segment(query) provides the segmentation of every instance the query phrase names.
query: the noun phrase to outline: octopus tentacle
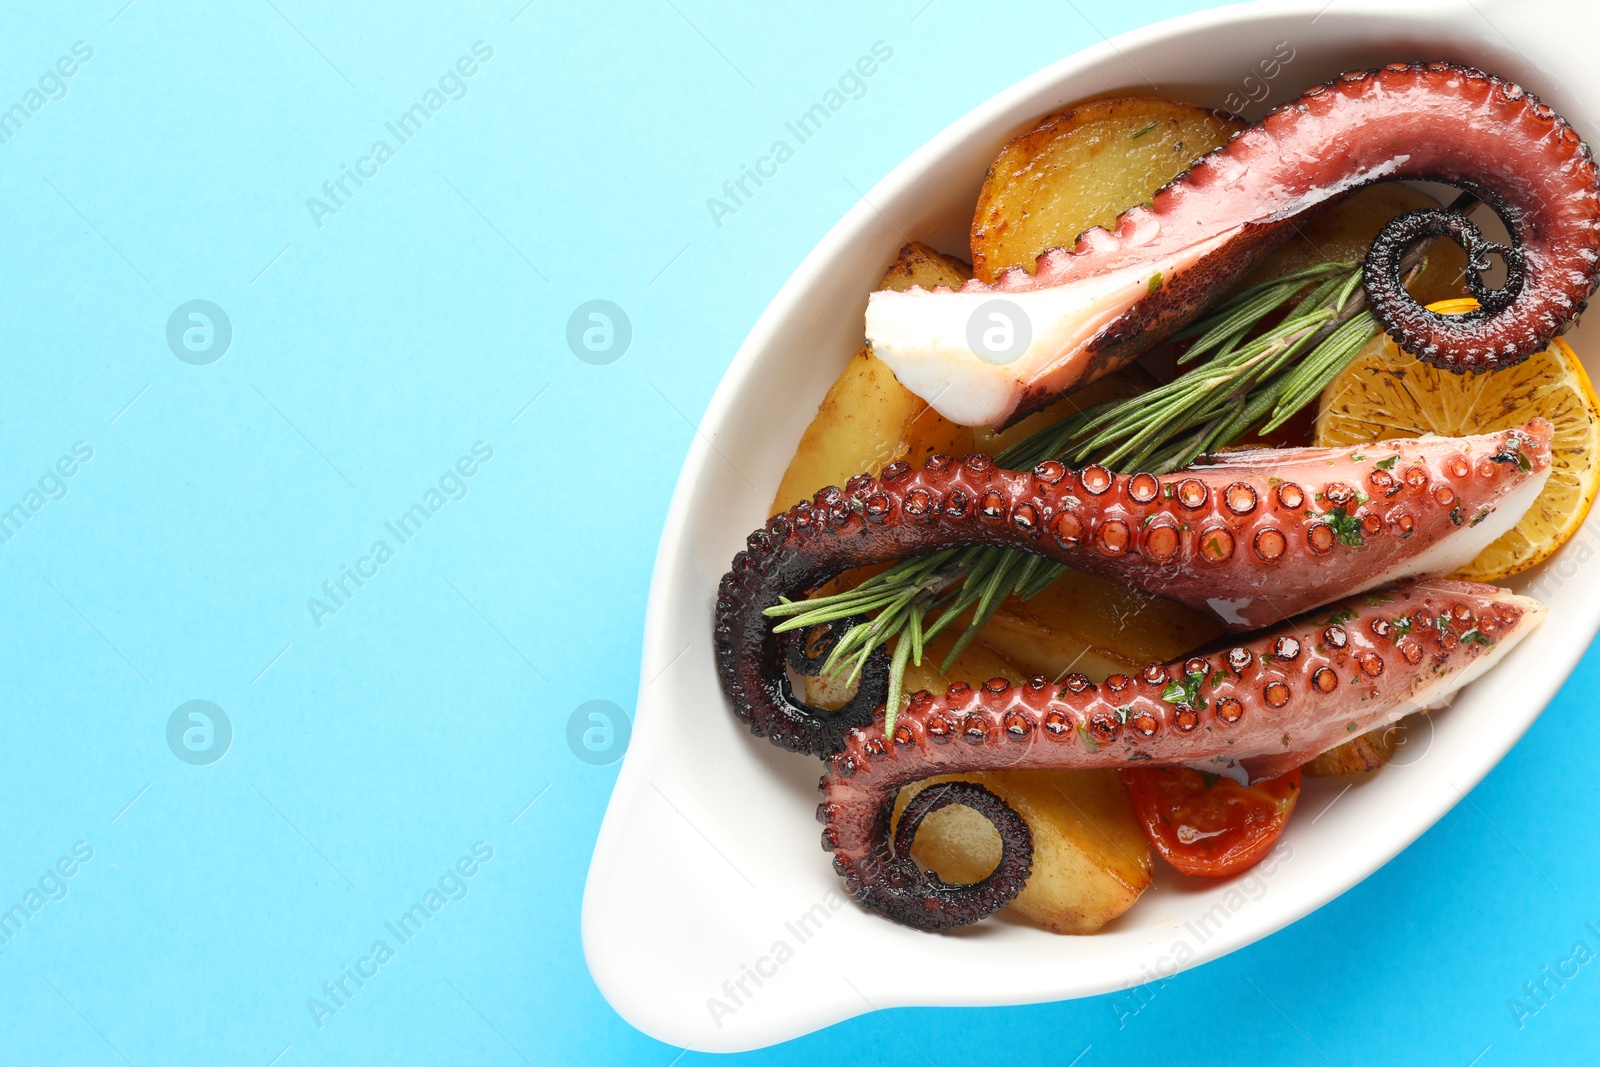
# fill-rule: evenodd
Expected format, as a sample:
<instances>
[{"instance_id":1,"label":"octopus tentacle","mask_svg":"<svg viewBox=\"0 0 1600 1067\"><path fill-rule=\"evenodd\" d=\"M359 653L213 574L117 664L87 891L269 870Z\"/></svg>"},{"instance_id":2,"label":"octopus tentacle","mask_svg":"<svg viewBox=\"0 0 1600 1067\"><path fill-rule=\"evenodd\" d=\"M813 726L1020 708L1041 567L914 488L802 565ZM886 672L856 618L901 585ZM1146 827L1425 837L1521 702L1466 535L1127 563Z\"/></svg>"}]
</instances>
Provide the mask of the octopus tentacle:
<instances>
[{"instance_id":1,"label":"octopus tentacle","mask_svg":"<svg viewBox=\"0 0 1600 1067\"><path fill-rule=\"evenodd\" d=\"M1451 361L1429 360L1457 373L1488 368L1498 354L1526 356L1549 339L1535 336L1524 342L1502 341L1503 353L1478 340L1485 324L1511 306L1526 285L1527 259L1522 249L1487 241L1477 227L1463 215L1438 209L1409 212L1391 220L1374 240L1366 258L1366 290L1376 315L1390 335L1406 339L1402 347L1428 360L1430 354L1448 350L1457 354ZM1404 287L1402 259L1406 251L1416 242L1433 235L1450 237L1463 247L1468 256L1465 284L1481 306L1471 312L1445 315L1421 306ZM1490 267L1489 256L1498 256L1506 266L1507 279L1499 289L1488 288L1482 276Z\"/></svg>"},{"instance_id":2,"label":"octopus tentacle","mask_svg":"<svg viewBox=\"0 0 1600 1067\"><path fill-rule=\"evenodd\" d=\"M919 691L888 737L881 722L852 734L820 782L822 839L848 889L864 905L905 924L933 930L977 920L1011 899L989 884L1029 869L1016 814L967 791L943 801L969 805L996 824L1006 845L1000 868L967 896L929 876L914 878L905 858L916 823L903 822L890 852L891 812L901 787L929 777L997 769L1079 769L1178 764L1258 782L1289 771L1354 735L1441 701L1494 664L1540 622L1546 610L1536 602L1491 586L1449 581L1431 581L1395 587L1381 595L1356 597L1216 651L1152 665L1136 676L1113 675L1100 685L1075 675L1061 685L1038 678L1019 688L997 679L977 689L957 684L940 697Z\"/></svg>"},{"instance_id":3,"label":"octopus tentacle","mask_svg":"<svg viewBox=\"0 0 1600 1067\"><path fill-rule=\"evenodd\" d=\"M846 878L852 892L872 909L905 924L924 929L945 929L978 921L1008 904L1020 893L1032 871L1032 836L1025 821L995 793L975 783L957 781L935 784L909 801L890 843L890 807L878 810L873 852L859 858L853 869L873 872L866 881L848 872L846 867L836 862L836 867ZM946 883L931 872L923 871L911 857L911 846L924 817L951 804L967 806L987 818L1000 834L1001 858L995 869L981 881L965 885ZM832 826L824 826L823 847L831 851L836 847Z\"/></svg>"},{"instance_id":4,"label":"octopus tentacle","mask_svg":"<svg viewBox=\"0 0 1600 1067\"><path fill-rule=\"evenodd\" d=\"M1374 313L1404 349L1444 368L1478 371L1509 365L1539 350L1583 311L1600 278L1600 178L1588 146L1571 125L1521 87L1481 71L1440 62L1348 72L1273 110L1157 193L1149 204L1122 213L1113 230L1091 229L1069 250L1055 249L1040 255L1033 274L1016 267L988 285L973 280L961 288L873 293L866 314L867 339L907 387L958 423L1006 425L1116 368L1176 332L1293 234L1297 222L1327 209L1364 184L1403 179L1432 179L1466 189L1499 213L1513 239L1505 255L1515 283L1491 292L1477 278L1486 248L1475 232L1438 216L1394 222L1386 231L1365 284ZM1445 321L1419 307L1391 270L1404 246L1429 233L1445 233L1464 243L1480 267L1469 282L1485 306L1479 313ZM998 299L1024 341L1018 353L980 355L970 339L975 316L987 323Z\"/></svg>"},{"instance_id":5,"label":"octopus tentacle","mask_svg":"<svg viewBox=\"0 0 1600 1067\"><path fill-rule=\"evenodd\" d=\"M1210 613L1234 630L1262 626L1354 592L1417 575L1446 573L1463 565L1519 519L1550 475L1552 427L1538 419L1521 428L1471 437L1381 442L1353 451L1326 449L1255 450L1222 454L1167 476L1114 474L1099 465L1073 471L1053 460L1024 473L999 469L988 456L932 457L920 472L898 461L877 477L857 476L842 491L831 486L752 533L720 584L715 609L714 646L721 685L740 721L784 748L820 755L836 751L851 728L864 725L886 697L888 658L879 650L867 665L855 697L842 713L819 710L796 700L787 672L792 660L764 612L852 568L973 544L1018 549L1121 581Z\"/></svg>"},{"instance_id":6,"label":"octopus tentacle","mask_svg":"<svg viewBox=\"0 0 1600 1067\"><path fill-rule=\"evenodd\" d=\"M860 679L853 697L835 710L824 710L805 703L795 695L790 673L805 677L815 677L821 674L829 654L840 639L853 627L868 622L863 616L853 616L814 627L806 631L793 631L782 636L787 670L768 680L765 690L781 724L770 731L772 742L796 751L815 752L837 741L841 731L870 724L874 714L886 701L889 688L889 655L880 647L872 652L863 666Z\"/></svg>"}]
</instances>

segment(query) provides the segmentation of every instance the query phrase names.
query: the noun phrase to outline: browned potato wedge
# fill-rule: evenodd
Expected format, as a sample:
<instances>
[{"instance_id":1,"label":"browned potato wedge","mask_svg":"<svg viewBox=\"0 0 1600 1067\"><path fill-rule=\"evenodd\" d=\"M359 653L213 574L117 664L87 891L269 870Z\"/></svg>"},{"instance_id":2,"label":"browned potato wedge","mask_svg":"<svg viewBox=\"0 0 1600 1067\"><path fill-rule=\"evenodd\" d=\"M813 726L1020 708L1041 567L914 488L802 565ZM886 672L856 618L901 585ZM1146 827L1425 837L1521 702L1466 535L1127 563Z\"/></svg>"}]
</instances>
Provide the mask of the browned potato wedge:
<instances>
[{"instance_id":1,"label":"browned potato wedge","mask_svg":"<svg viewBox=\"0 0 1600 1067\"><path fill-rule=\"evenodd\" d=\"M1027 822L1033 841L1033 871L1010 909L1031 922L1058 934L1091 934L1127 910L1150 884L1153 869L1149 847L1118 774L1108 771L1001 771L962 776L995 792ZM911 848L914 856L949 882L968 883L980 880L993 870L1000 857L999 835L986 819L966 807L949 806L926 817ZM921 781L901 791L896 803L895 820L916 793L950 776Z\"/></svg>"},{"instance_id":2,"label":"browned potato wedge","mask_svg":"<svg viewBox=\"0 0 1600 1067\"><path fill-rule=\"evenodd\" d=\"M774 497L770 512L781 512L829 485L842 486L850 477L863 472L875 474L902 454L904 429L927 405L900 384L888 367L863 347L852 359L829 390L799 444Z\"/></svg>"},{"instance_id":3,"label":"browned potato wedge","mask_svg":"<svg viewBox=\"0 0 1600 1067\"><path fill-rule=\"evenodd\" d=\"M914 467L921 467L932 454L944 454L959 457L975 451L973 428L959 425L949 421L927 405L906 425L902 442L906 450L902 457Z\"/></svg>"},{"instance_id":4,"label":"browned potato wedge","mask_svg":"<svg viewBox=\"0 0 1600 1067\"><path fill-rule=\"evenodd\" d=\"M1397 183L1389 183L1365 188L1321 216L1299 227L1299 232L1256 269L1242 284L1249 285L1317 263L1363 260L1369 247L1388 220L1408 211L1441 206L1431 195L1418 189ZM1451 241L1438 241L1430 248L1426 267L1409 289L1424 304L1461 295L1466 253Z\"/></svg>"},{"instance_id":5,"label":"browned potato wedge","mask_svg":"<svg viewBox=\"0 0 1600 1067\"><path fill-rule=\"evenodd\" d=\"M1073 570L1027 602L1009 598L983 629L983 640L1024 672L1059 679L1068 673L1083 673L1098 682L1113 673L1128 673L1153 662L1166 662L1221 635L1222 631L1215 621L1197 611L1118 583Z\"/></svg>"},{"instance_id":6,"label":"browned potato wedge","mask_svg":"<svg viewBox=\"0 0 1600 1067\"><path fill-rule=\"evenodd\" d=\"M908 664L905 677L905 692L910 693L920 690L942 695L953 682L962 681L975 687L993 678L1003 678L1015 685L1023 684L1030 676L1003 655L981 641L972 642L946 673L939 668L953 646L957 636L954 626L931 641L925 649L922 665Z\"/></svg>"},{"instance_id":7,"label":"browned potato wedge","mask_svg":"<svg viewBox=\"0 0 1600 1067\"><path fill-rule=\"evenodd\" d=\"M972 277L972 269L965 261L939 252L919 242L911 242L902 248L895 261L884 274L877 289L903 291L916 286L929 289L939 286L957 288Z\"/></svg>"},{"instance_id":8,"label":"browned potato wedge","mask_svg":"<svg viewBox=\"0 0 1600 1067\"><path fill-rule=\"evenodd\" d=\"M1081 233L1094 226L1110 226L1124 209L1148 200L1158 188L1189 168L1193 161L1224 142L1242 123L1230 116L1194 105L1160 98L1132 97L1086 103L1053 117L1007 144L990 167L978 199L971 234L974 276L990 284L1006 269L1020 266L1032 272L1038 255L1055 246L1071 247Z\"/></svg>"},{"instance_id":9,"label":"browned potato wedge","mask_svg":"<svg viewBox=\"0 0 1600 1067\"><path fill-rule=\"evenodd\" d=\"M863 472L875 474L892 461L907 456L906 442L919 422L948 424L922 400L902 386L887 367L865 347L859 350L829 390L802 439L773 499L771 513L783 511L828 485L842 486L850 477ZM917 285L928 289L938 285L958 286L970 277L970 269L964 262L915 242L904 246L878 287L901 290Z\"/></svg>"},{"instance_id":10,"label":"browned potato wedge","mask_svg":"<svg viewBox=\"0 0 1600 1067\"><path fill-rule=\"evenodd\" d=\"M1355 738L1325 753L1304 765L1302 773L1315 777L1362 773L1379 769L1388 763L1394 756L1396 731L1387 725Z\"/></svg>"}]
</instances>

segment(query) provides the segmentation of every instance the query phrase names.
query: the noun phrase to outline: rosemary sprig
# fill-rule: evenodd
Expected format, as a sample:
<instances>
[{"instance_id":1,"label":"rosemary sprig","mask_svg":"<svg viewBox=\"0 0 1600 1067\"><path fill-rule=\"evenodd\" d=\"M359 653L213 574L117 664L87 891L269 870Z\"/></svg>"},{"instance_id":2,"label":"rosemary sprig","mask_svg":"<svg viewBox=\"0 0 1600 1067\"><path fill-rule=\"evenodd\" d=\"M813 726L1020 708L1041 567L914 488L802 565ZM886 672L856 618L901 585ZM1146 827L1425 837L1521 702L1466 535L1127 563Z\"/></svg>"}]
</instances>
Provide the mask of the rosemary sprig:
<instances>
[{"instance_id":1,"label":"rosemary sprig","mask_svg":"<svg viewBox=\"0 0 1600 1067\"><path fill-rule=\"evenodd\" d=\"M1178 363L1196 365L1172 381L1130 399L1107 402L1039 430L994 457L999 467L1026 470L1051 457L1078 466L1093 462L1118 472L1169 473L1258 429L1270 433L1311 403L1381 329L1366 307L1360 263L1325 263L1289 273L1240 291L1177 336L1195 339ZM1018 550L971 546L905 559L844 592L797 601L785 600L765 613L778 619L774 633L805 629L855 616L873 616L838 639L823 667L825 673L855 681L874 650L893 641L885 719L885 732L892 732L902 699L907 664L921 665L928 641L965 616L965 626L939 669L948 671L1011 594L1025 600L1043 591L1070 568ZM1424 249L1418 247L1401 262L1409 280L1422 268Z\"/></svg>"}]
</instances>

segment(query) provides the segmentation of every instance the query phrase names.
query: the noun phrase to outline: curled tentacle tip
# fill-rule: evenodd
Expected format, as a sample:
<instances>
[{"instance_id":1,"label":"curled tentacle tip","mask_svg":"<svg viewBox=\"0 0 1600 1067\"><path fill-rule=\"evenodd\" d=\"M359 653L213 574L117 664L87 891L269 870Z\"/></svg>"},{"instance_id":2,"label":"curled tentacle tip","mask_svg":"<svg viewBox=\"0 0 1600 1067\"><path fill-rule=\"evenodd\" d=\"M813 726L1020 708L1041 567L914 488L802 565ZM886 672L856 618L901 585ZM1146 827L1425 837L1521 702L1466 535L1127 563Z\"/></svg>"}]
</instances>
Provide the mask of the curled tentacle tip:
<instances>
[{"instance_id":1,"label":"curled tentacle tip","mask_svg":"<svg viewBox=\"0 0 1600 1067\"><path fill-rule=\"evenodd\" d=\"M886 854L849 858L835 855L835 862L848 881L855 879L854 894L860 904L900 923L927 931L941 931L974 923L997 912L1018 896L1032 872L1033 840L1025 820L998 795L977 783L954 781L935 784L921 791L907 804ZM1001 838L1001 858L993 871L978 883L952 885L918 866L911 854L912 843L925 817L952 804L967 807L991 822ZM824 833L825 848L831 839Z\"/></svg>"},{"instance_id":2,"label":"curled tentacle tip","mask_svg":"<svg viewBox=\"0 0 1600 1067\"><path fill-rule=\"evenodd\" d=\"M1365 288L1374 315L1401 348L1424 361L1457 373L1486 371L1513 365L1545 347L1558 330L1517 316L1513 306L1523 292L1527 275L1526 258L1514 234L1510 247L1488 241L1477 226L1462 213L1438 209L1408 212L1389 221L1374 241L1367 254ZM1467 254L1466 288L1481 306L1467 313L1447 315L1426 309L1407 291L1402 262L1405 253L1424 238L1446 236L1460 245ZM1507 272L1500 288L1490 288L1483 278L1497 256Z\"/></svg>"}]
</instances>

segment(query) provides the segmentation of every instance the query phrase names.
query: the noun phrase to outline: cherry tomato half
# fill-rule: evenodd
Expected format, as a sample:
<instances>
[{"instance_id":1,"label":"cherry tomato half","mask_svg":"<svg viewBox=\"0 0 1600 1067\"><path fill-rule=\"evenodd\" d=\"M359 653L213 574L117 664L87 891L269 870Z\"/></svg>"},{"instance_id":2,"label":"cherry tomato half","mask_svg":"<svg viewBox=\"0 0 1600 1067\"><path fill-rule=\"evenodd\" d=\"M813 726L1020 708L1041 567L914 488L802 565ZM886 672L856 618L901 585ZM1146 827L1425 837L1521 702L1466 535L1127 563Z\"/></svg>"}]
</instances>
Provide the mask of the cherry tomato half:
<instances>
[{"instance_id":1,"label":"cherry tomato half","mask_svg":"<svg viewBox=\"0 0 1600 1067\"><path fill-rule=\"evenodd\" d=\"M1167 862L1185 874L1213 877L1227 877L1251 868L1270 850L1282 832L1300 794L1301 770L1246 787L1231 779L1181 767L1127 768L1119 771L1147 837Z\"/></svg>"}]
</instances>

